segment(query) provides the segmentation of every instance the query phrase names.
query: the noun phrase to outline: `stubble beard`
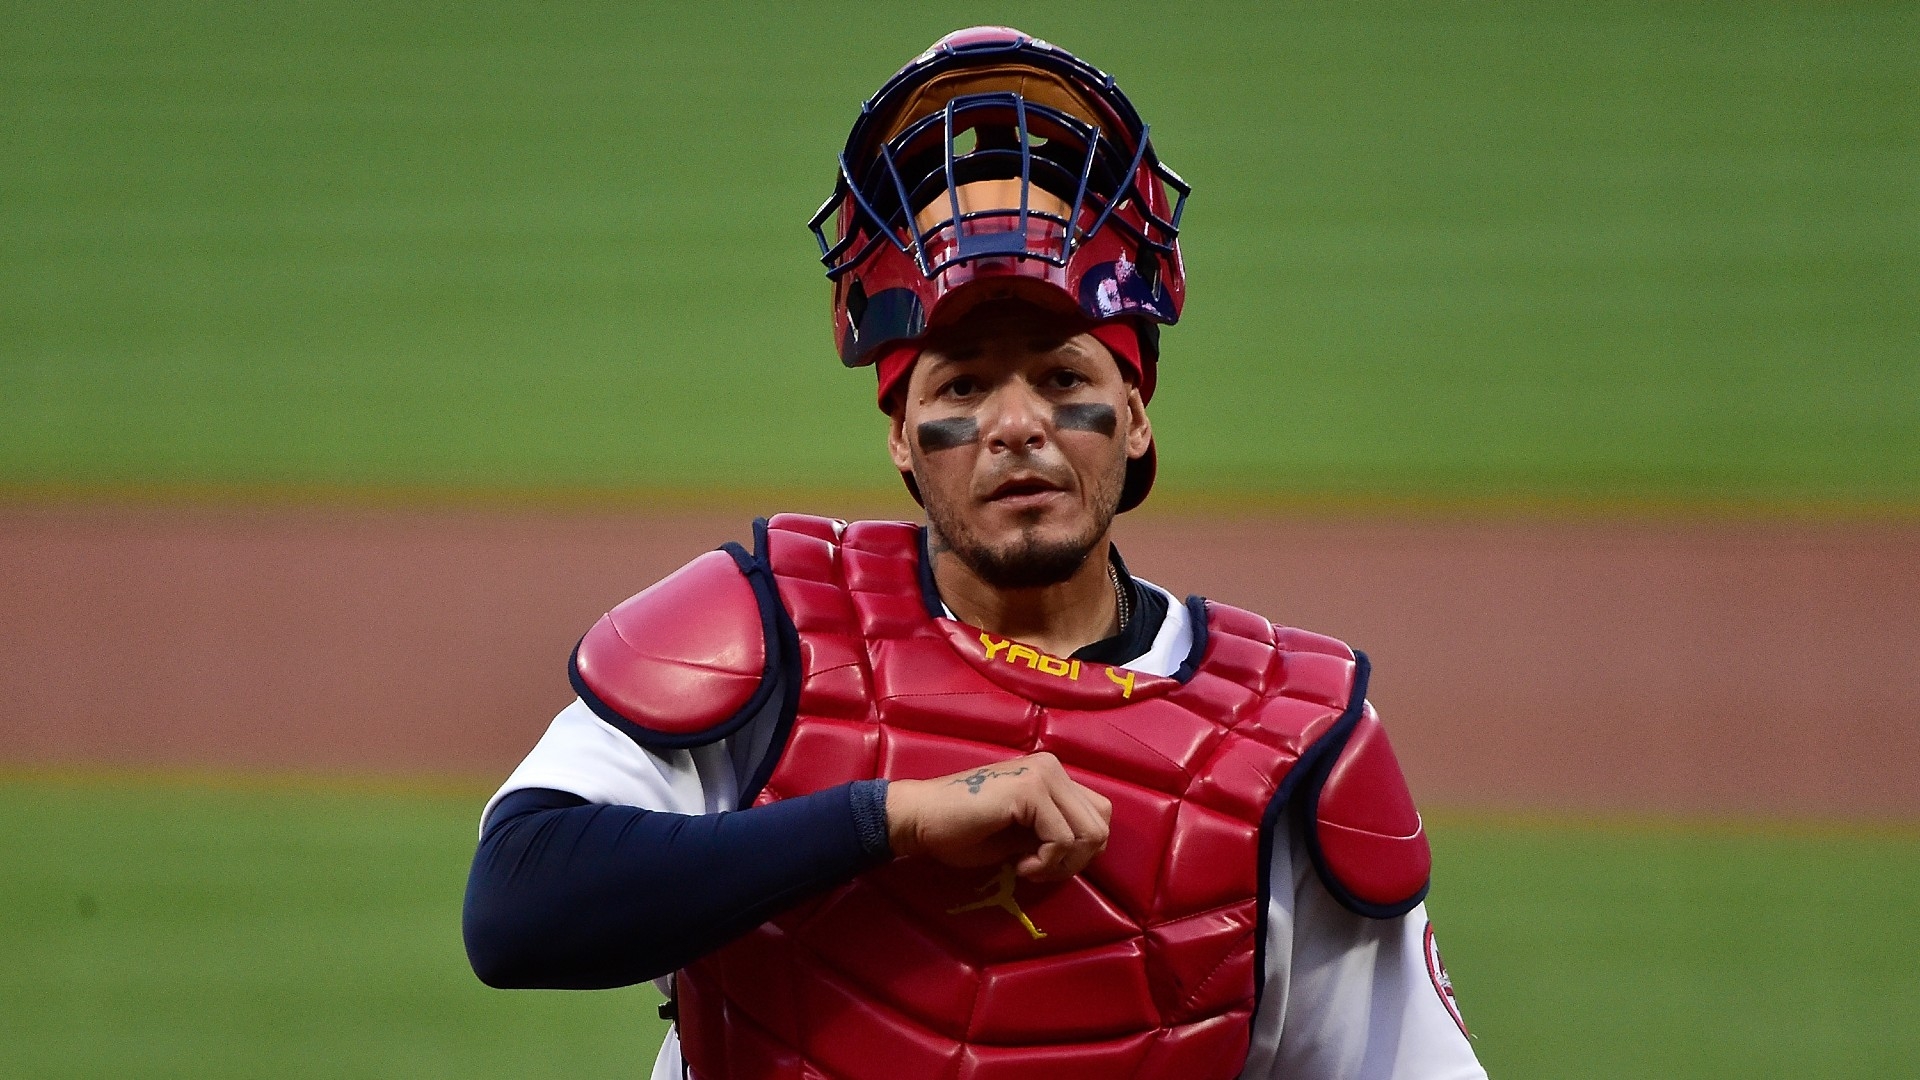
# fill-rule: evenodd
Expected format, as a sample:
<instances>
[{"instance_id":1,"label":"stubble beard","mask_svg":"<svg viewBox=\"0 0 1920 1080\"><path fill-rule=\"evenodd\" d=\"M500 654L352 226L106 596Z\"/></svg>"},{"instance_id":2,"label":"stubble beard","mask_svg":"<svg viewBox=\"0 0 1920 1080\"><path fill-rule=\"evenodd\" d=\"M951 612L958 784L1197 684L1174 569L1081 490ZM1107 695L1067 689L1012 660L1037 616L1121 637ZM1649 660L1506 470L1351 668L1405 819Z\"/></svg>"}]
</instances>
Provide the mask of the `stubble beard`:
<instances>
[{"instance_id":1,"label":"stubble beard","mask_svg":"<svg viewBox=\"0 0 1920 1080\"><path fill-rule=\"evenodd\" d=\"M955 509L922 491L931 528L930 545L934 551L950 551L982 581L999 590L1023 590L1060 585L1079 571L1109 528L1116 514L1125 476L1126 458L1122 455L1111 477L1103 477L1095 492L1088 528L1078 535L1050 541L1042 536L1037 522L1022 527L1016 537L996 547L979 536Z\"/></svg>"}]
</instances>

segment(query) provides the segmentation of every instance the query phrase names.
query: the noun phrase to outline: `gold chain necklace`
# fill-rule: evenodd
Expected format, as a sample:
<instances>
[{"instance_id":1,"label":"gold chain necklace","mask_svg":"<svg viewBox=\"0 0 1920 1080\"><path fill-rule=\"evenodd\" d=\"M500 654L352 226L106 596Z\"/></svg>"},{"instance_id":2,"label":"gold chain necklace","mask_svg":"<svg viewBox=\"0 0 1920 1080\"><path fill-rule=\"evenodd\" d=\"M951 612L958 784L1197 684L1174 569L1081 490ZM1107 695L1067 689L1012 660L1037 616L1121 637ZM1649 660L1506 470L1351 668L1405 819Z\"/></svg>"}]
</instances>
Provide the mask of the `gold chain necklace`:
<instances>
[{"instance_id":1,"label":"gold chain necklace","mask_svg":"<svg viewBox=\"0 0 1920 1080\"><path fill-rule=\"evenodd\" d=\"M1130 601L1127 590L1123 587L1117 568L1109 561L1109 577L1115 593L1118 616L1118 632L1125 633L1130 617Z\"/></svg>"}]
</instances>

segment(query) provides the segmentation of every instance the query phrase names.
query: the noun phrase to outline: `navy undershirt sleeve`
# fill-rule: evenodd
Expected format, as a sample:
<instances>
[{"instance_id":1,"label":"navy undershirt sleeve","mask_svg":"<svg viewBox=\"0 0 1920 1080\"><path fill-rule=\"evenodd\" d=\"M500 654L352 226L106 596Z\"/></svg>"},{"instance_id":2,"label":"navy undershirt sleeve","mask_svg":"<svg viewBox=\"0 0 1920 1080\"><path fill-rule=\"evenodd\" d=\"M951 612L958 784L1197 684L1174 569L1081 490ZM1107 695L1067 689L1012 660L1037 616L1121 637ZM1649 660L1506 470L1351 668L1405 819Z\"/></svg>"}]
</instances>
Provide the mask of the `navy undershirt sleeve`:
<instances>
[{"instance_id":1,"label":"navy undershirt sleeve","mask_svg":"<svg viewBox=\"0 0 1920 1080\"><path fill-rule=\"evenodd\" d=\"M885 780L856 782L746 810L694 816L588 802L577 795L548 789L522 789L500 799L485 822L466 892L463 930L470 963L482 981L494 987L590 989L630 985L670 973L811 895L845 882L888 858L884 811Z\"/></svg>"},{"instance_id":2,"label":"navy undershirt sleeve","mask_svg":"<svg viewBox=\"0 0 1920 1080\"><path fill-rule=\"evenodd\" d=\"M590 802L574 794L550 789L522 789L499 799L485 822L467 886L463 928L469 960L480 979L493 987L593 989L630 985L670 973L807 898L889 860L885 815L885 779L865 780L740 811L694 816ZM1167 599L1133 580L1115 548L1109 554L1135 614L1119 634L1074 654L1118 665L1136 658L1150 646L1168 612ZM938 595L926 580L931 610L939 610Z\"/></svg>"}]
</instances>

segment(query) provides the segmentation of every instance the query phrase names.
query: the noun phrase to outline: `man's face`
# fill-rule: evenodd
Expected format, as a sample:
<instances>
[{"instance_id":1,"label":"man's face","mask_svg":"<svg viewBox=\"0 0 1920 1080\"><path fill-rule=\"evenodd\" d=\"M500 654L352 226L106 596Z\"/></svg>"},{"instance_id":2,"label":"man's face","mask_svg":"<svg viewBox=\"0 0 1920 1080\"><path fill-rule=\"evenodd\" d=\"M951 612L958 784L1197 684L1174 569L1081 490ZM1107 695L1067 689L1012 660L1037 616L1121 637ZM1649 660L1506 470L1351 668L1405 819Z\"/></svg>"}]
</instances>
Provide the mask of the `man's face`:
<instances>
[{"instance_id":1,"label":"man's face","mask_svg":"<svg viewBox=\"0 0 1920 1080\"><path fill-rule=\"evenodd\" d=\"M1018 302L994 302L971 311L955 326L933 332L915 365L892 421L889 444L895 466L913 474L938 537L980 578L1000 589L1032 588L1066 581L1106 534L1119 504L1128 460L1146 454L1152 433L1139 392L1125 380L1112 354L1077 319Z\"/></svg>"}]
</instances>

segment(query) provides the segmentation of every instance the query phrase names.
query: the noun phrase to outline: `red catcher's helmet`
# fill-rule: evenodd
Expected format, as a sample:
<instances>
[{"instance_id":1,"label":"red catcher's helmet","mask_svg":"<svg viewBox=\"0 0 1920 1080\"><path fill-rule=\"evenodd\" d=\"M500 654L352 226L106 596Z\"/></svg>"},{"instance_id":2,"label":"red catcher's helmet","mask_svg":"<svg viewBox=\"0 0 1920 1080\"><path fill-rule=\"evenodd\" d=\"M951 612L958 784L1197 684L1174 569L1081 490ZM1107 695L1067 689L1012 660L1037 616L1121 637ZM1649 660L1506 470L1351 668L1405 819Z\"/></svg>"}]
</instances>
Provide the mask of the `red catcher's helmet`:
<instances>
[{"instance_id":1,"label":"red catcher's helmet","mask_svg":"<svg viewBox=\"0 0 1920 1080\"><path fill-rule=\"evenodd\" d=\"M1189 186L1157 159L1144 124L1113 78L1065 51L1011 28L984 26L953 32L901 69L865 104L849 135L834 191L810 222L832 283L834 332L842 363L850 367L878 364L880 407L889 409L928 328L948 324L984 300L1015 298L1087 317L1147 400L1154 390L1159 325L1177 322L1184 297L1184 274L1177 242L1178 226ZM1155 470L1152 450L1130 466L1121 510L1143 500Z\"/></svg>"}]
</instances>

